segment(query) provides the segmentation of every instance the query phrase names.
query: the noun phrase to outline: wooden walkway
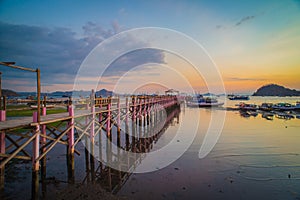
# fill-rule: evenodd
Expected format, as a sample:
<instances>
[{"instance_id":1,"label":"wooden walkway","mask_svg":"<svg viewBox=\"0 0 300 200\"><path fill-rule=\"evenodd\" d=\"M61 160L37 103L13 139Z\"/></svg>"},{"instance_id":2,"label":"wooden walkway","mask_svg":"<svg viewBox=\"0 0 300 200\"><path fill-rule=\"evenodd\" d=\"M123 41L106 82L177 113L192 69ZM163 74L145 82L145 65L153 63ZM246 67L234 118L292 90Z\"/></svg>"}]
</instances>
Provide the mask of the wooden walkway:
<instances>
[{"instance_id":1,"label":"wooden walkway","mask_svg":"<svg viewBox=\"0 0 300 200\"><path fill-rule=\"evenodd\" d=\"M68 106L68 112L40 116L40 121L38 121L37 112L34 113L32 117L24 117L8 119L5 116L0 118L6 121L0 121L0 187L4 187L5 166L10 160L15 159L32 160L33 180L37 179L34 185L38 187L33 190L38 192L40 169L42 174L46 174L46 155L58 144L62 144L67 146L68 166L68 177L74 176L74 153L79 153L75 148L78 143L83 139L90 142L89 146L93 153L94 142L99 137L104 134L109 140L113 140L111 136L116 133L117 142L118 147L121 143L120 139L121 135L121 127L125 128L122 132L126 134L126 139L129 135L133 135L132 144L127 147L132 146L136 150L136 141L140 140L145 143L146 140L136 135L138 131L136 127L137 125L149 128L155 130L156 122L159 122L162 115L163 110L167 110L179 104L176 96L133 96L126 99L125 104L121 104L119 99L106 98L92 99L85 105L81 105L74 109L74 105ZM132 124L130 129L133 133L129 133L129 122ZM46 108L43 108L41 113L46 113ZM114 134L112 130L117 130ZM149 139L148 143L153 140ZM31 143L32 147L28 147Z\"/></svg>"}]
</instances>

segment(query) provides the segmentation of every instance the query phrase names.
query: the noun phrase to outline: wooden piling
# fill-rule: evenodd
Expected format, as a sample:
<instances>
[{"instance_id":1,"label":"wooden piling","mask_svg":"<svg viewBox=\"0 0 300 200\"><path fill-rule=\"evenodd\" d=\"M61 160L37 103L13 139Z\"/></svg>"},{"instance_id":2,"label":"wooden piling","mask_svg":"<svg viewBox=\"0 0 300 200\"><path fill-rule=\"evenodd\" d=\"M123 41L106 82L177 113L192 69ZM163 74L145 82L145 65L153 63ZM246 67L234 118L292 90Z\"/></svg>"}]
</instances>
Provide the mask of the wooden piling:
<instances>
[{"instance_id":1,"label":"wooden piling","mask_svg":"<svg viewBox=\"0 0 300 200\"><path fill-rule=\"evenodd\" d=\"M75 149L74 144L74 109L72 105L69 105L68 110L69 115L71 118L68 123L68 127L71 127L67 134L68 138L67 155L67 163L68 181L70 183L74 183L75 181L75 171L74 152Z\"/></svg>"},{"instance_id":2,"label":"wooden piling","mask_svg":"<svg viewBox=\"0 0 300 200\"><path fill-rule=\"evenodd\" d=\"M41 125L41 135L42 133L41 142L42 147L41 149L41 153L44 153L46 149L45 147L46 143L46 135L47 137L46 129L46 125L44 124L45 125ZM46 177L46 154L41 160L41 175L43 181ZM42 107L42 116L46 116L46 96L44 96L44 107Z\"/></svg>"},{"instance_id":3,"label":"wooden piling","mask_svg":"<svg viewBox=\"0 0 300 200\"><path fill-rule=\"evenodd\" d=\"M5 139L5 133L6 132L2 131L0 133L0 152L1 154L5 154L6 149L4 148L6 148L5 144L6 146ZM0 168L0 191L4 189L5 172L5 165L2 165L4 166ZM0 158L0 162L2 159L4 158ZM1 118L0 120L1 122Z\"/></svg>"},{"instance_id":4,"label":"wooden piling","mask_svg":"<svg viewBox=\"0 0 300 200\"><path fill-rule=\"evenodd\" d=\"M34 140L33 141L33 145L32 164L32 199L38 199L39 195L39 163L38 159L39 155L40 145L39 147L40 141L40 126L38 123L34 128L34 132L36 135ZM39 112L34 112L33 115L33 122L38 122L39 118Z\"/></svg>"}]
</instances>

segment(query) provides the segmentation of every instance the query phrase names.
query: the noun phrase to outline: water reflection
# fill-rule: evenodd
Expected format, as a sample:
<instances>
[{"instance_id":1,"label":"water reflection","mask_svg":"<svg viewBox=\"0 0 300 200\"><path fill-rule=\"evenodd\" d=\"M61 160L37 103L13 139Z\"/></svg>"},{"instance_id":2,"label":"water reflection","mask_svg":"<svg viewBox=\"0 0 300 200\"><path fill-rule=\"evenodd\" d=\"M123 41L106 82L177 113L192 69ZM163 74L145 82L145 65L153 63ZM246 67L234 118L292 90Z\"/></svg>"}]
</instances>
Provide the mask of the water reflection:
<instances>
[{"instance_id":1,"label":"water reflection","mask_svg":"<svg viewBox=\"0 0 300 200\"><path fill-rule=\"evenodd\" d=\"M82 182L87 184L94 183L98 183L105 189L115 194L125 182L131 174L131 173L143 160L147 155L146 153L151 151L153 149L154 145L169 127L179 123L179 118L180 108L178 107L168 113L166 122L162 130L158 130L154 128L159 126L160 121L161 123L161 115L159 115L150 123L146 121L141 125L139 121L132 123L132 129L133 133L129 135L129 125L127 124L124 134L120 133L120 137L106 137L106 139L101 138L101 140L96 141L96 145L99 152L95 158L89 151L85 150L85 155L86 175ZM120 149L137 153L132 157L122 155ZM110 163L115 161L118 165L118 168L107 165L104 163ZM117 144L118 150L113 150L113 144ZM145 133L149 133L149 137L145 137ZM87 148L96 148L88 145ZM139 123L139 127L135 125ZM146 128L150 129L146 132ZM148 128L147 125L152 125Z\"/></svg>"}]
</instances>

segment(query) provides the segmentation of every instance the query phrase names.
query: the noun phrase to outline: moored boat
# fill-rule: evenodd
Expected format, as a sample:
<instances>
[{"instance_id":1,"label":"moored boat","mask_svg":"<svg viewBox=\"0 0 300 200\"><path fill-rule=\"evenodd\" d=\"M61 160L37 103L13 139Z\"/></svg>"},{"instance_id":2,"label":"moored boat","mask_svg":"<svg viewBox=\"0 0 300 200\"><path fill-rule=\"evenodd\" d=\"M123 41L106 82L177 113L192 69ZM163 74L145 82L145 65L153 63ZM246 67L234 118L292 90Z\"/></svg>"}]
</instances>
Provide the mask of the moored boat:
<instances>
[{"instance_id":1,"label":"moored boat","mask_svg":"<svg viewBox=\"0 0 300 200\"><path fill-rule=\"evenodd\" d=\"M221 102L217 102L219 101L215 98L211 97L204 97L201 95L197 95L191 99L187 101L187 106L192 107L216 107L221 106L225 103Z\"/></svg>"},{"instance_id":2,"label":"moored boat","mask_svg":"<svg viewBox=\"0 0 300 200\"><path fill-rule=\"evenodd\" d=\"M284 111L292 110L296 109L296 106L291 105L293 104L287 103L279 103L275 104L271 107L275 110L279 110Z\"/></svg>"},{"instance_id":3,"label":"moored boat","mask_svg":"<svg viewBox=\"0 0 300 200\"><path fill-rule=\"evenodd\" d=\"M262 118L264 118L268 120L273 120L274 114L272 113L271 113L266 112L262 113Z\"/></svg>"},{"instance_id":4,"label":"moored boat","mask_svg":"<svg viewBox=\"0 0 300 200\"><path fill-rule=\"evenodd\" d=\"M254 104L247 104L242 102L238 105L240 110L249 110L254 111L258 110L258 106Z\"/></svg>"},{"instance_id":5,"label":"moored boat","mask_svg":"<svg viewBox=\"0 0 300 200\"><path fill-rule=\"evenodd\" d=\"M260 107L259 105L259 109L263 111L271 111L272 109L273 103L262 103Z\"/></svg>"},{"instance_id":6,"label":"moored boat","mask_svg":"<svg viewBox=\"0 0 300 200\"><path fill-rule=\"evenodd\" d=\"M231 95L233 94L227 96L229 100L249 100L250 99L249 96L245 95Z\"/></svg>"}]
</instances>

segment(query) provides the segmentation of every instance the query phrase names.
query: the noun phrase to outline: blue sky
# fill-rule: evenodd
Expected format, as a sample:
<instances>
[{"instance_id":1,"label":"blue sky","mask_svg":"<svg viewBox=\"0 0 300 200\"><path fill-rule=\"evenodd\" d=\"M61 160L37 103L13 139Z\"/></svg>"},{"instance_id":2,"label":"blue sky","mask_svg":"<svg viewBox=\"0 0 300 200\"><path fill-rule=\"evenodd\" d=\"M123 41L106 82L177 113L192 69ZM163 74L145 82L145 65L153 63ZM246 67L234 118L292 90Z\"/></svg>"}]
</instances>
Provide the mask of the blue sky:
<instances>
[{"instance_id":1,"label":"blue sky","mask_svg":"<svg viewBox=\"0 0 300 200\"><path fill-rule=\"evenodd\" d=\"M87 1L72 0L68 1L2 0L0 4L0 59L4 61L14 61L18 64L30 67L41 67L43 91L70 90L77 71L80 65L91 50L100 42L119 32L135 28L152 26L173 29L191 37L203 45L219 68L225 82L225 86L228 92L236 91L250 92L256 89L259 85L273 82L300 89L299 75L300 55L299 47L300 43L300 2L294 0L236 1L232 0L204 1ZM2 67L3 77L3 87L21 91L27 91L34 90L34 75L21 73L13 70L7 70ZM156 63L169 63L172 56L160 55L156 52L147 52ZM148 61L146 53L141 53L137 55L129 55L127 60L134 62L138 65ZM113 66L118 70L118 65ZM120 60L119 65L123 65Z\"/></svg>"}]
</instances>

